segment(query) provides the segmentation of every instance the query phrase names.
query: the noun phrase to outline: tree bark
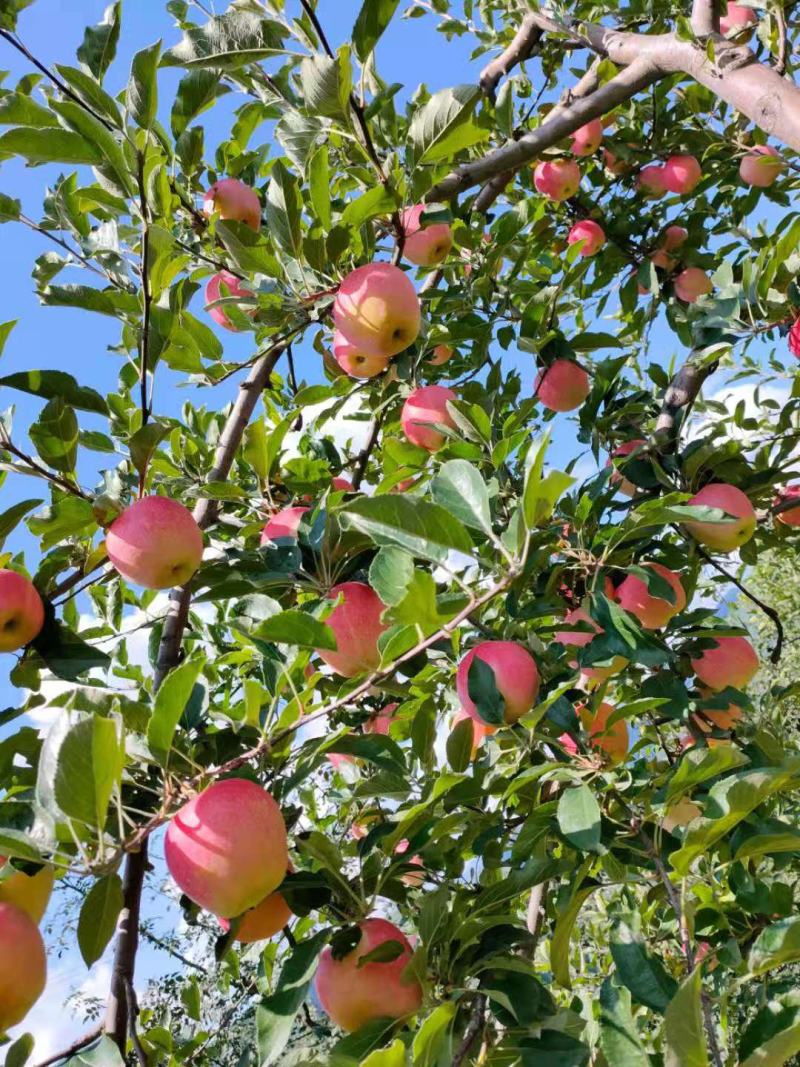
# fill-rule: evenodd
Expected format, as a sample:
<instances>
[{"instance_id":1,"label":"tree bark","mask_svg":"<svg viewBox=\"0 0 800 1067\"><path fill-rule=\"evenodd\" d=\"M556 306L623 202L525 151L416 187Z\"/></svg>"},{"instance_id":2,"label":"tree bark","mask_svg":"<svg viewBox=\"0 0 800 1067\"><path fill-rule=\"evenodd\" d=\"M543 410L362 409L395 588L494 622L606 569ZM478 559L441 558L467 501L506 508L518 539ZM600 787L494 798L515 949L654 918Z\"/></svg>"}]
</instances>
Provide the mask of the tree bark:
<instances>
[{"instance_id":1,"label":"tree bark","mask_svg":"<svg viewBox=\"0 0 800 1067\"><path fill-rule=\"evenodd\" d=\"M127 989L133 978L139 939L139 922L141 898L147 864L147 840L140 842L139 851L127 854L123 883L124 905L119 919L109 998L107 1002L104 1031L116 1044L124 1058L130 1022Z\"/></svg>"},{"instance_id":2,"label":"tree bark","mask_svg":"<svg viewBox=\"0 0 800 1067\"><path fill-rule=\"evenodd\" d=\"M699 37L707 36L713 33L719 33L720 23L719 5L716 0L693 0L691 19L692 30Z\"/></svg>"},{"instance_id":3,"label":"tree bark","mask_svg":"<svg viewBox=\"0 0 800 1067\"><path fill-rule=\"evenodd\" d=\"M501 55L488 64L480 74L479 83L482 91L494 102L497 86L502 78L516 66L532 55L544 32L537 24L534 16L528 15L523 20L512 41Z\"/></svg>"}]
</instances>

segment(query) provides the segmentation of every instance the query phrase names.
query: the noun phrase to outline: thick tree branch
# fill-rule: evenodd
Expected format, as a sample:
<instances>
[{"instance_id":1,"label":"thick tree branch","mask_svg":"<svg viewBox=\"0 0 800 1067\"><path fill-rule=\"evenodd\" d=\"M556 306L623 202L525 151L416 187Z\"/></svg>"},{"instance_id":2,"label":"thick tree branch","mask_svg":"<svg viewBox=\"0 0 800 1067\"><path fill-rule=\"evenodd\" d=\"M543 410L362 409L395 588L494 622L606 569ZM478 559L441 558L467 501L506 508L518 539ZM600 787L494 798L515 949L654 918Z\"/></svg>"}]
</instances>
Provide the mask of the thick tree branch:
<instances>
[{"instance_id":1,"label":"thick tree branch","mask_svg":"<svg viewBox=\"0 0 800 1067\"><path fill-rule=\"evenodd\" d=\"M686 413L696 399L705 380L716 370L718 363L714 362L702 365L692 362L690 358L679 370L670 383L665 393L661 411L656 422L656 434L664 439L666 450L674 449L679 431Z\"/></svg>"},{"instance_id":2,"label":"thick tree branch","mask_svg":"<svg viewBox=\"0 0 800 1067\"><path fill-rule=\"evenodd\" d=\"M513 68L530 57L533 53L542 36L543 31L537 24L533 16L528 15L523 20L513 39L501 55L485 66L480 75L479 80L480 88L494 102L497 86L502 78L508 74Z\"/></svg>"},{"instance_id":3,"label":"thick tree branch","mask_svg":"<svg viewBox=\"0 0 800 1067\"><path fill-rule=\"evenodd\" d=\"M475 1040L482 1031L485 1025L486 1013L486 995L478 994L475 999L469 1023L465 1032L464 1037L455 1054L452 1061L452 1067L461 1067L465 1060Z\"/></svg>"},{"instance_id":4,"label":"thick tree branch","mask_svg":"<svg viewBox=\"0 0 800 1067\"><path fill-rule=\"evenodd\" d=\"M147 839L139 843L138 850L127 854L123 884L124 905L119 918L109 997L107 1004L104 1028L106 1034L116 1043L124 1058L131 1021L128 990L132 985L139 940L139 921L141 897L147 865Z\"/></svg>"},{"instance_id":5,"label":"thick tree branch","mask_svg":"<svg viewBox=\"0 0 800 1067\"><path fill-rule=\"evenodd\" d=\"M691 16L691 23L694 33L699 37L704 37L714 33L719 33L720 18L718 0L693 0Z\"/></svg>"}]
</instances>

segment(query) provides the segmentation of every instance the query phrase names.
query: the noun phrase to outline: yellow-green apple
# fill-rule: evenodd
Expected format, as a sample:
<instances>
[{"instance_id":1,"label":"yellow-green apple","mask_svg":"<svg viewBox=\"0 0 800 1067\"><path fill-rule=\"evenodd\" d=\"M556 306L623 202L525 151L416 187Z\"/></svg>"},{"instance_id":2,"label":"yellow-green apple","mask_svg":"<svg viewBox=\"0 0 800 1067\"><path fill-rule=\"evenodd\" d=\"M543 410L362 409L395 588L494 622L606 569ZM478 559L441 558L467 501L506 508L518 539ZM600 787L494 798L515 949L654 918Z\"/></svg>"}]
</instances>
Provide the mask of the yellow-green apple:
<instances>
[{"instance_id":1,"label":"yellow-green apple","mask_svg":"<svg viewBox=\"0 0 800 1067\"><path fill-rule=\"evenodd\" d=\"M695 303L701 296L709 294L713 288L712 281L702 269L697 267L688 267L678 274L674 281L674 290L677 297L687 303Z\"/></svg>"},{"instance_id":2,"label":"yellow-green apple","mask_svg":"<svg viewBox=\"0 0 800 1067\"><path fill-rule=\"evenodd\" d=\"M626 496L632 497L639 491L637 486L623 475L626 458L639 451L646 445L646 441L642 439L635 439L622 444L612 451L611 456L605 466L613 468L609 480L609 484L615 487Z\"/></svg>"},{"instance_id":3,"label":"yellow-green apple","mask_svg":"<svg viewBox=\"0 0 800 1067\"><path fill-rule=\"evenodd\" d=\"M517 642L489 640L481 643L469 650L461 660L457 669L456 686L461 708L479 724L485 724L478 708L469 695L469 676L471 665L476 658L490 667L493 672L496 687L504 701L505 722L510 725L534 707L540 683L539 672L535 661L526 648Z\"/></svg>"},{"instance_id":4,"label":"yellow-green apple","mask_svg":"<svg viewBox=\"0 0 800 1067\"><path fill-rule=\"evenodd\" d=\"M218 215L223 220L241 221L255 231L259 231L261 224L261 205L256 191L240 180L232 178L217 180L209 189L205 195L203 206L203 211L206 216Z\"/></svg>"},{"instance_id":5,"label":"yellow-green apple","mask_svg":"<svg viewBox=\"0 0 800 1067\"><path fill-rule=\"evenodd\" d=\"M564 645L578 648L585 647L598 635L604 632L603 628L593 619L585 608L579 607L569 612L564 618L564 623L570 627L583 626L582 630L569 630L557 631L554 635L554 640ZM624 668L629 661L624 657L617 655L611 658L609 662L580 668L582 676L591 681L599 683L606 680ZM569 660L569 667L578 668L577 659Z\"/></svg>"},{"instance_id":6,"label":"yellow-green apple","mask_svg":"<svg viewBox=\"0 0 800 1067\"><path fill-rule=\"evenodd\" d=\"M290 920L292 913L283 895L278 891L274 891L257 905L246 912L237 930L235 938L238 942L247 944L269 939L284 928ZM231 927L231 919L220 918L220 924L226 933Z\"/></svg>"},{"instance_id":7,"label":"yellow-green apple","mask_svg":"<svg viewBox=\"0 0 800 1067\"><path fill-rule=\"evenodd\" d=\"M580 167L574 160L561 159L552 161L542 161L534 168L534 186L538 192L555 201L564 201L575 195L579 188L581 177Z\"/></svg>"},{"instance_id":8,"label":"yellow-green apple","mask_svg":"<svg viewBox=\"0 0 800 1067\"><path fill-rule=\"evenodd\" d=\"M364 583L352 581L335 586L330 590L329 599L334 600L341 599L324 622L332 629L337 643L337 651L316 650L319 657L337 673L345 677L350 677L376 669L380 662L378 640L387 627L381 619L385 606L372 588Z\"/></svg>"},{"instance_id":9,"label":"yellow-green apple","mask_svg":"<svg viewBox=\"0 0 800 1067\"><path fill-rule=\"evenodd\" d=\"M581 243L580 256L585 257L590 257L594 255L602 248L606 241L605 232L598 223L590 219L586 219L576 222L571 228L566 239L569 245Z\"/></svg>"},{"instance_id":10,"label":"yellow-green apple","mask_svg":"<svg viewBox=\"0 0 800 1067\"><path fill-rule=\"evenodd\" d=\"M627 611L634 615L645 629L656 629L666 626L673 617L686 607L686 595L678 574L659 563L646 562L641 565L653 571L669 584L673 594L673 602L651 593L646 582L635 574L628 575L616 589L615 597L619 604Z\"/></svg>"},{"instance_id":11,"label":"yellow-green apple","mask_svg":"<svg viewBox=\"0 0 800 1067\"><path fill-rule=\"evenodd\" d=\"M579 157L592 155L599 147L603 138L603 124L601 119L597 118L592 120L581 127L572 134L571 148L572 154Z\"/></svg>"},{"instance_id":12,"label":"yellow-green apple","mask_svg":"<svg viewBox=\"0 0 800 1067\"><path fill-rule=\"evenodd\" d=\"M333 306L334 324L347 340L364 355L380 356L387 360L402 351L415 341L419 333L421 318L419 299L412 283L406 274L398 267L384 262L375 262L358 267L345 278L339 287Z\"/></svg>"},{"instance_id":13,"label":"yellow-green apple","mask_svg":"<svg viewBox=\"0 0 800 1067\"><path fill-rule=\"evenodd\" d=\"M758 655L749 641L744 636L721 636L715 639L715 646L704 650L700 655L691 660L692 669L699 680L712 691L720 691L730 686L740 690L744 689L759 669Z\"/></svg>"},{"instance_id":14,"label":"yellow-green apple","mask_svg":"<svg viewBox=\"0 0 800 1067\"><path fill-rule=\"evenodd\" d=\"M376 376L386 370L389 363L389 358L381 354L367 353L352 344L338 328L333 334L332 351L335 359L341 369L351 377L368 379Z\"/></svg>"},{"instance_id":15,"label":"yellow-green apple","mask_svg":"<svg viewBox=\"0 0 800 1067\"><path fill-rule=\"evenodd\" d=\"M0 569L0 652L14 651L28 644L39 634L44 622L44 608L42 600L34 585L23 575L7 569Z\"/></svg>"},{"instance_id":16,"label":"yellow-green apple","mask_svg":"<svg viewBox=\"0 0 800 1067\"><path fill-rule=\"evenodd\" d=\"M35 923L26 912L12 904L0 902L0 1035L5 1034L9 1029L22 1021L45 989L47 967L45 948L41 933Z\"/></svg>"},{"instance_id":17,"label":"yellow-green apple","mask_svg":"<svg viewBox=\"0 0 800 1067\"><path fill-rule=\"evenodd\" d=\"M456 424L448 409L448 404L456 400L457 396L453 390L443 386L434 385L419 387L413 391L405 401L401 414L401 426L408 441L431 452L435 452L445 444L445 436L434 426L439 425L456 429Z\"/></svg>"},{"instance_id":18,"label":"yellow-green apple","mask_svg":"<svg viewBox=\"0 0 800 1067\"><path fill-rule=\"evenodd\" d=\"M641 194L650 199L658 199L664 196L668 190L664 180L664 169L662 165L652 164L641 168L637 178L637 188Z\"/></svg>"},{"instance_id":19,"label":"yellow-green apple","mask_svg":"<svg viewBox=\"0 0 800 1067\"><path fill-rule=\"evenodd\" d=\"M797 500L797 505L775 512L774 516L775 520L789 526L800 526L800 490L800 484L794 484L781 489L773 502L773 507L776 508L782 505L787 505L793 501Z\"/></svg>"},{"instance_id":20,"label":"yellow-green apple","mask_svg":"<svg viewBox=\"0 0 800 1067\"><path fill-rule=\"evenodd\" d=\"M165 838L164 851L168 870L181 891L199 906L222 918L234 918L257 906L281 884L289 865L286 828L280 809L270 793L252 781L241 779L224 779L214 783L183 806L170 821Z\"/></svg>"},{"instance_id":21,"label":"yellow-green apple","mask_svg":"<svg viewBox=\"0 0 800 1067\"><path fill-rule=\"evenodd\" d=\"M292 506L277 511L269 520L263 529L260 542L262 546L269 543L273 543L281 539L288 539L297 540L299 526L303 516L310 511L310 507L300 506Z\"/></svg>"},{"instance_id":22,"label":"yellow-green apple","mask_svg":"<svg viewBox=\"0 0 800 1067\"><path fill-rule=\"evenodd\" d=\"M365 733L371 733L383 735L388 735L390 726L394 719L394 714L398 706L398 703L390 703L366 721L363 728Z\"/></svg>"},{"instance_id":23,"label":"yellow-green apple","mask_svg":"<svg viewBox=\"0 0 800 1067\"><path fill-rule=\"evenodd\" d=\"M253 296L252 290L248 289L238 277L226 271L221 271L214 275L208 280L205 291L206 310L217 324L232 332L239 332L239 327L232 322L224 305L215 303L224 298L244 298ZM254 307L246 307L239 307L243 313L253 317L258 310Z\"/></svg>"},{"instance_id":24,"label":"yellow-green apple","mask_svg":"<svg viewBox=\"0 0 800 1067\"><path fill-rule=\"evenodd\" d=\"M670 156L664 164L662 174L663 182L667 190L675 194L684 195L692 192L702 178L701 166L695 157L690 154Z\"/></svg>"},{"instance_id":25,"label":"yellow-green apple","mask_svg":"<svg viewBox=\"0 0 800 1067\"><path fill-rule=\"evenodd\" d=\"M163 496L148 496L138 500L127 508L116 518L107 531L105 544L109 559L121 576L148 589L163 589L184 584L194 574L201 562L203 551L203 538L202 533L191 512L180 502Z\"/></svg>"},{"instance_id":26,"label":"yellow-green apple","mask_svg":"<svg viewBox=\"0 0 800 1067\"><path fill-rule=\"evenodd\" d=\"M52 867L45 865L34 874L29 875L22 871L15 871L0 880L0 903L9 903L26 912L35 923L41 922L50 899L54 882L54 872ZM7 857L0 856L0 873L7 863Z\"/></svg>"},{"instance_id":27,"label":"yellow-green apple","mask_svg":"<svg viewBox=\"0 0 800 1067\"><path fill-rule=\"evenodd\" d=\"M738 36L746 32L749 37L758 21L758 15L753 8L737 3L729 2L726 7L726 13L720 18L720 32L725 36Z\"/></svg>"},{"instance_id":28,"label":"yellow-green apple","mask_svg":"<svg viewBox=\"0 0 800 1067\"><path fill-rule=\"evenodd\" d=\"M427 205L419 204L401 212L401 224L404 234L403 255L412 263L419 266L436 266L445 260L452 247L453 237L450 225L446 223L437 223L422 227L422 217Z\"/></svg>"},{"instance_id":29,"label":"yellow-green apple","mask_svg":"<svg viewBox=\"0 0 800 1067\"><path fill-rule=\"evenodd\" d=\"M568 412L580 406L589 394L591 386L588 374L580 365L571 360L560 359L540 370L534 384L534 394L547 409L558 412Z\"/></svg>"},{"instance_id":30,"label":"yellow-green apple","mask_svg":"<svg viewBox=\"0 0 800 1067\"><path fill-rule=\"evenodd\" d=\"M368 918L359 924L360 936L358 943L340 959L335 959L330 946L323 950L315 979L316 993L323 1010L337 1026L348 1032L355 1031L374 1019L385 1018L399 1019L415 1013L422 1004L422 988L418 980L403 973L412 957L412 947L403 932L391 922L381 918ZM359 966L361 959L388 941L399 942L399 954L392 960L367 962Z\"/></svg>"},{"instance_id":31,"label":"yellow-green apple","mask_svg":"<svg viewBox=\"0 0 800 1067\"><path fill-rule=\"evenodd\" d=\"M779 153L774 147L767 145L756 145L740 160L739 173L742 181L753 187L763 188L771 186L784 170L785 164Z\"/></svg>"},{"instance_id":32,"label":"yellow-green apple","mask_svg":"<svg viewBox=\"0 0 800 1067\"><path fill-rule=\"evenodd\" d=\"M446 364L452 357L455 353L454 347L444 344L440 344L435 347L431 357L428 361L429 364L436 366Z\"/></svg>"},{"instance_id":33,"label":"yellow-green apple","mask_svg":"<svg viewBox=\"0 0 800 1067\"><path fill-rule=\"evenodd\" d=\"M731 518L719 523L691 521L685 523L685 528L700 544L717 551L728 553L737 549L753 536L756 526L756 514L748 497L738 487L725 483L711 483L703 488L688 501L689 505L702 506L718 509L726 513Z\"/></svg>"}]
</instances>

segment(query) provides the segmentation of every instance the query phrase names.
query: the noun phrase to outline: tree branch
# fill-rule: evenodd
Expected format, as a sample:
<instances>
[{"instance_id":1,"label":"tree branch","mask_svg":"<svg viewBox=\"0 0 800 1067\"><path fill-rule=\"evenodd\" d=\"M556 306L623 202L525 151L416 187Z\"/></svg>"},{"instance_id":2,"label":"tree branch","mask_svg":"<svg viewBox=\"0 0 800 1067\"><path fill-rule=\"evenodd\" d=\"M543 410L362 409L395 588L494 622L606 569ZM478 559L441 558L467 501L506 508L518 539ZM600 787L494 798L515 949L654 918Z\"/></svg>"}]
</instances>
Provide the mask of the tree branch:
<instances>
[{"instance_id":1,"label":"tree branch","mask_svg":"<svg viewBox=\"0 0 800 1067\"><path fill-rule=\"evenodd\" d=\"M486 995L478 994L475 999L471 1014L470 1021L465 1032L464 1037L455 1054L452 1061L452 1067L460 1067L466 1058L473 1043L484 1027L486 1012Z\"/></svg>"},{"instance_id":2,"label":"tree branch","mask_svg":"<svg viewBox=\"0 0 800 1067\"><path fill-rule=\"evenodd\" d=\"M139 939L139 921L141 898L147 864L147 839L140 841L137 851L128 852L123 882L123 907L119 919L109 997L107 1004L104 1028L106 1034L115 1042L124 1059L131 1019L128 989L132 985Z\"/></svg>"},{"instance_id":3,"label":"tree branch","mask_svg":"<svg viewBox=\"0 0 800 1067\"><path fill-rule=\"evenodd\" d=\"M543 32L532 15L528 15L523 20L512 41L500 55L484 67L479 78L479 84L484 93L494 102L497 86L502 78L507 75L516 66L530 57L541 39Z\"/></svg>"},{"instance_id":4,"label":"tree branch","mask_svg":"<svg viewBox=\"0 0 800 1067\"><path fill-rule=\"evenodd\" d=\"M720 18L717 0L693 0L692 9L690 20L693 31L699 37L705 37L719 32L720 24Z\"/></svg>"},{"instance_id":5,"label":"tree branch","mask_svg":"<svg viewBox=\"0 0 800 1067\"><path fill-rule=\"evenodd\" d=\"M704 382L717 369L718 361L702 365L692 362L690 356L671 381L665 393L660 413L657 420L655 432L662 437L671 451L675 447L680 426L684 419L679 417L684 410L690 408L696 399Z\"/></svg>"},{"instance_id":6,"label":"tree branch","mask_svg":"<svg viewBox=\"0 0 800 1067\"><path fill-rule=\"evenodd\" d=\"M51 1067L56 1064L68 1059L100 1038L103 1033L102 1025L98 1025L81 1037L77 1039L65 1049L38 1063L35 1067Z\"/></svg>"}]
</instances>

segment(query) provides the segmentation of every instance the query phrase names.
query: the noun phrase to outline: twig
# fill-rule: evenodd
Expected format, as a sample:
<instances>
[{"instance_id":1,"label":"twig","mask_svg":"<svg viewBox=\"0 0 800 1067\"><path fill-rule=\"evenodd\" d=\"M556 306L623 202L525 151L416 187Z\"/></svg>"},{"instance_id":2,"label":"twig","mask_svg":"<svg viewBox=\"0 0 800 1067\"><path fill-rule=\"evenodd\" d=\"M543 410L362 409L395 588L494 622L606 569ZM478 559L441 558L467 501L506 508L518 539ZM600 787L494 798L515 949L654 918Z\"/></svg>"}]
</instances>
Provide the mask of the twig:
<instances>
[{"instance_id":1,"label":"twig","mask_svg":"<svg viewBox=\"0 0 800 1067\"><path fill-rule=\"evenodd\" d=\"M15 456L44 478L69 493L86 500L92 500L91 496L83 490L75 483L54 473L42 464L13 444L7 435L5 429L0 426L0 450L4 450Z\"/></svg>"},{"instance_id":2,"label":"twig","mask_svg":"<svg viewBox=\"0 0 800 1067\"><path fill-rule=\"evenodd\" d=\"M148 1061L146 1053L141 1043L138 1033L137 1024L137 1020L139 1008L134 988L130 979L125 980L125 990L131 1040L136 1054L137 1060L141 1067L148 1067Z\"/></svg>"},{"instance_id":3,"label":"twig","mask_svg":"<svg viewBox=\"0 0 800 1067\"><path fill-rule=\"evenodd\" d=\"M72 257L93 273L103 278L120 291L131 292L128 288L116 281L108 272L94 264L89 258L71 247L66 241L58 237L53 233L40 225L23 213L20 213L16 220L63 249Z\"/></svg>"},{"instance_id":4,"label":"twig","mask_svg":"<svg viewBox=\"0 0 800 1067\"><path fill-rule=\"evenodd\" d=\"M778 52L774 66L775 72L782 76L785 75L787 67L787 57L788 53L787 42L787 28L783 0L776 0L775 7L770 11L774 16L776 23L778 42Z\"/></svg>"},{"instance_id":5,"label":"twig","mask_svg":"<svg viewBox=\"0 0 800 1067\"><path fill-rule=\"evenodd\" d=\"M38 1063L35 1067L48 1067L70 1058L76 1053L91 1044L102 1036L103 1030L102 1025L98 1025L81 1037L77 1039L69 1046L61 1051Z\"/></svg>"},{"instance_id":6,"label":"twig","mask_svg":"<svg viewBox=\"0 0 800 1067\"><path fill-rule=\"evenodd\" d=\"M124 1059L131 1018L128 987L132 985L139 939L139 920L143 883L148 864L147 855L147 839L139 841L138 850L129 852L126 861L123 883L123 907L119 918L109 997L107 1002L104 1031L116 1044Z\"/></svg>"},{"instance_id":7,"label":"twig","mask_svg":"<svg viewBox=\"0 0 800 1067\"><path fill-rule=\"evenodd\" d=\"M485 1026L486 1006L486 994L479 994L475 999L472 1009L470 1019L462 1041L452 1059L452 1067L460 1067L465 1060L473 1043Z\"/></svg>"},{"instance_id":8,"label":"twig","mask_svg":"<svg viewBox=\"0 0 800 1067\"><path fill-rule=\"evenodd\" d=\"M286 350L289 384L292 392L292 396L296 398L298 391L298 387L291 344L287 344ZM301 410L291 429L295 431L301 430L303 426L303 418Z\"/></svg>"},{"instance_id":9,"label":"twig","mask_svg":"<svg viewBox=\"0 0 800 1067\"><path fill-rule=\"evenodd\" d=\"M490 100L495 101L496 89L501 79L505 76L516 66L530 57L541 39L543 31L536 23L533 16L528 15L523 20L512 41L500 55L484 67L479 77L480 87Z\"/></svg>"},{"instance_id":10,"label":"twig","mask_svg":"<svg viewBox=\"0 0 800 1067\"><path fill-rule=\"evenodd\" d=\"M379 440L381 427L386 408L373 417L367 442L358 455L352 484L354 492L359 490L367 469L370 457Z\"/></svg>"}]
</instances>

